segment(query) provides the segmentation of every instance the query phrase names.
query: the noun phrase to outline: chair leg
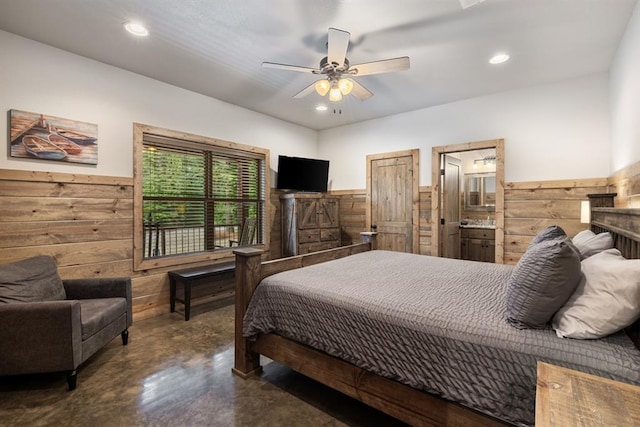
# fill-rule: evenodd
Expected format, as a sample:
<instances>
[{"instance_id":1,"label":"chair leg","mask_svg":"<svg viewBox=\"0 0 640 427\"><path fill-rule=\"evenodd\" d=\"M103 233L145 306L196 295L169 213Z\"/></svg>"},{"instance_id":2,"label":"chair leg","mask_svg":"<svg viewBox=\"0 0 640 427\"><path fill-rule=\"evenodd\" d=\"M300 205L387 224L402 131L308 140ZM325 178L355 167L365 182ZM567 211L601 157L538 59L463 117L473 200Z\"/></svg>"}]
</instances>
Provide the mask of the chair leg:
<instances>
[{"instance_id":1,"label":"chair leg","mask_svg":"<svg viewBox=\"0 0 640 427\"><path fill-rule=\"evenodd\" d=\"M128 343L128 329L125 329L121 334L122 342L125 347Z\"/></svg>"},{"instance_id":2,"label":"chair leg","mask_svg":"<svg viewBox=\"0 0 640 427\"><path fill-rule=\"evenodd\" d=\"M67 378L69 392L75 389L76 388L77 380L77 370L72 370L67 373Z\"/></svg>"}]
</instances>

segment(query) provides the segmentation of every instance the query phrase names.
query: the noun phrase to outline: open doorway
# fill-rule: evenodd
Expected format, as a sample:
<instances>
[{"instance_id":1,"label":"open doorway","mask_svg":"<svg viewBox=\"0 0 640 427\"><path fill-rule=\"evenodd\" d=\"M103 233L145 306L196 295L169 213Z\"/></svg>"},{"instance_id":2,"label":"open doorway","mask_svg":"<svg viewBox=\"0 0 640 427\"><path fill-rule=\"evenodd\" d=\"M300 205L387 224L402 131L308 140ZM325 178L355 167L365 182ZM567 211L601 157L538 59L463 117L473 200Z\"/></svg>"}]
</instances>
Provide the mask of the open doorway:
<instances>
[{"instance_id":1,"label":"open doorway","mask_svg":"<svg viewBox=\"0 0 640 427\"><path fill-rule=\"evenodd\" d=\"M432 255L456 258L484 260L504 263L504 139L497 139L445 146L432 148ZM486 230L484 234L491 233L491 239L476 239L477 231L470 232L464 228L471 221ZM466 237L466 232L471 233L472 240Z\"/></svg>"}]
</instances>

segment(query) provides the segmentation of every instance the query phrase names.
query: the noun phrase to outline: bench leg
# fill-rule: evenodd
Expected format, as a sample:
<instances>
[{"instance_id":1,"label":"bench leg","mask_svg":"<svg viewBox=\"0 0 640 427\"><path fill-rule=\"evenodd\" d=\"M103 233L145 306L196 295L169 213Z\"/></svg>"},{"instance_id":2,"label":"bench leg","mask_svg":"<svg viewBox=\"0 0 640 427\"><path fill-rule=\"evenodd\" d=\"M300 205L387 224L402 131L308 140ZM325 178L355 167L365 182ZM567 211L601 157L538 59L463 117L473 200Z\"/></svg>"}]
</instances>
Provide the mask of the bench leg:
<instances>
[{"instance_id":1,"label":"bench leg","mask_svg":"<svg viewBox=\"0 0 640 427\"><path fill-rule=\"evenodd\" d=\"M188 321L190 318L191 293L191 285L190 281L185 281L184 286L184 295L185 317L185 321Z\"/></svg>"},{"instance_id":2,"label":"bench leg","mask_svg":"<svg viewBox=\"0 0 640 427\"><path fill-rule=\"evenodd\" d=\"M170 312L175 312L176 294L176 280L170 277Z\"/></svg>"}]
</instances>

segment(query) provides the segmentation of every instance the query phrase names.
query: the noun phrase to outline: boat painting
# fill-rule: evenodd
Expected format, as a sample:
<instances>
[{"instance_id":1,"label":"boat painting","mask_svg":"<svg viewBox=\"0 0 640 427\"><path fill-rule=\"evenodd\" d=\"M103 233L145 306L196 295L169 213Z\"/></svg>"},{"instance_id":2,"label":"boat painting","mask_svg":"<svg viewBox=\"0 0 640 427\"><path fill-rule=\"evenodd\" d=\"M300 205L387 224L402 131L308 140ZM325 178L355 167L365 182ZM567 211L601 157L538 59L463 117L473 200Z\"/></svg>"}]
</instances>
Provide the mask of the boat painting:
<instances>
[{"instance_id":1,"label":"boat painting","mask_svg":"<svg viewBox=\"0 0 640 427\"><path fill-rule=\"evenodd\" d=\"M52 133L48 135L48 140L52 143L56 145L61 148L69 154L78 154L82 152L83 147L68 139L58 134Z\"/></svg>"},{"instance_id":2,"label":"boat painting","mask_svg":"<svg viewBox=\"0 0 640 427\"><path fill-rule=\"evenodd\" d=\"M96 165L98 160L98 136L96 124L84 122L36 113L11 109L10 114L10 157L61 161Z\"/></svg>"},{"instance_id":3,"label":"boat painting","mask_svg":"<svg viewBox=\"0 0 640 427\"><path fill-rule=\"evenodd\" d=\"M68 156L67 152L58 146L47 140L38 136L32 135L27 135L22 138L22 143L27 153L34 157L47 160L62 160Z\"/></svg>"},{"instance_id":4,"label":"boat painting","mask_svg":"<svg viewBox=\"0 0 640 427\"><path fill-rule=\"evenodd\" d=\"M58 128L56 130L59 135L77 144L87 145L88 144L96 144L97 138L92 137L88 136L69 130Z\"/></svg>"}]
</instances>

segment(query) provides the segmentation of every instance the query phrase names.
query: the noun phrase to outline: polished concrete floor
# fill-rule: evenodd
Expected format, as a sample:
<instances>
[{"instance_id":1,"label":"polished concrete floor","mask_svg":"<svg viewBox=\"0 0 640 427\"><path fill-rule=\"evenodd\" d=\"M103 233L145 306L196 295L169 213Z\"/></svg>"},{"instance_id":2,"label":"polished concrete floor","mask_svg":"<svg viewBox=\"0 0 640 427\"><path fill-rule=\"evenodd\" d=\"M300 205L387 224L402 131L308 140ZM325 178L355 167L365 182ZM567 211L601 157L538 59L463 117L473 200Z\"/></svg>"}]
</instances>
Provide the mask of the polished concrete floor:
<instances>
[{"instance_id":1,"label":"polished concrete floor","mask_svg":"<svg viewBox=\"0 0 640 427\"><path fill-rule=\"evenodd\" d=\"M118 337L78 369L78 385L76 390L68 392L65 374L50 374L8 377L0 377L0 425L7 426L313 426L403 426L400 422L273 362L264 360L264 372L261 376L243 380L231 374L233 359L233 305L200 307L192 311L191 320L186 323L180 313L172 313L136 322L130 330L129 346L123 346Z\"/></svg>"}]
</instances>

